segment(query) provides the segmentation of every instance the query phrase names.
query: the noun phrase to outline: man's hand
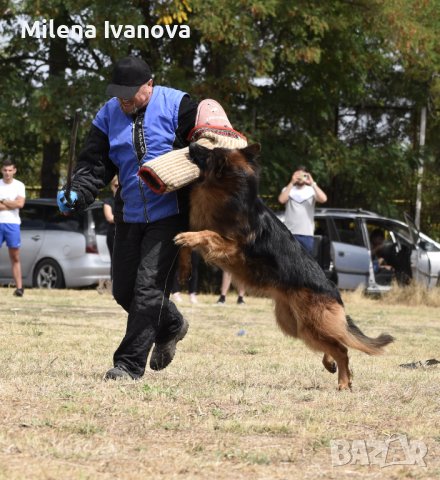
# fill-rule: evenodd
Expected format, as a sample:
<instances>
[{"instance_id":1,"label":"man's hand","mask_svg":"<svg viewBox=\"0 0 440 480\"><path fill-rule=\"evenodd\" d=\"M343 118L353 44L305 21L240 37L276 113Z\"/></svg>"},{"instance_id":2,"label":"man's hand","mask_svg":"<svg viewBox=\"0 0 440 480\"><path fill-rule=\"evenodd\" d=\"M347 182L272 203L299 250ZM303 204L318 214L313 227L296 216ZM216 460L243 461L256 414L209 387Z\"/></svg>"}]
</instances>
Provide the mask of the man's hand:
<instances>
[{"instance_id":1,"label":"man's hand","mask_svg":"<svg viewBox=\"0 0 440 480\"><path fill-rule=\"evenodd\" d=\"M293 173L292 177L291 182L293 185L306 183L304 184L311 185L313 181L313 180L309 172L307 172L303 170L298 170Z\"/></svg>"},{"instance_id":2,"label":"man's hand","mask_svg":"<svg viewBox=\"0 0 440 480\"><path fill-rule=\"evenodd\" d=\"M308 177L304 177L304 183L306 183L308 185L312 185L314 182L314 180L310 172L306 172L305 175Z\"/></svg>"},{"instance_id":3,"label":"man's hand","mask_svg":"<svg viewBox=\"0 0 440 480\"><path fill-rule=\"evenodd\" d=\"M292 175L290 184L294 185L300 181L302 171L295 171Z\"/></svg>"},{"instance_id":4,"label":"man's hand","mask_svg":"<svg viewBox=\"0 0 440 480\"><path fill-rule=\"evenodd\" d=\"M72 191L68 195L64 190L60 190L57 195L57 201L58 207L61 213L66 214L73 213L75 210L76 203L78 199L78 196L76 192Z\"/></svg>"}]
</instances>

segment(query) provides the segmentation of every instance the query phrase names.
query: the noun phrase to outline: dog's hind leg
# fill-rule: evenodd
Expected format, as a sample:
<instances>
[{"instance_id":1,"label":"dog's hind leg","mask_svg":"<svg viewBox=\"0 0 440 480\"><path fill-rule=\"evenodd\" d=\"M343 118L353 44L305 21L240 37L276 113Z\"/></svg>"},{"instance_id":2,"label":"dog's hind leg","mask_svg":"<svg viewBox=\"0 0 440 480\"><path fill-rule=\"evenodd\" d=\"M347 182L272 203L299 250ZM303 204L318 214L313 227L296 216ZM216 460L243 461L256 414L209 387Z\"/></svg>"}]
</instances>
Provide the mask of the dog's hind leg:
<instances>
[{"instance_id":1,"label":"dog's hind leg","mask_svg":"<svg viewBox=\"0 0 440 480\"><path fill-rule=\"evenodd\" d=\"M337 369L337 365L334 359L330 354L326 353L325 352L322 361L323 364L327 371L329 371L331 373L336 373Z\"/></svg>"},{"instance_id":2,"label":"dog's hind leg","mask_svg":"<svg viewBox=\"0 0 440 480\"><path fill-rule=\"evenodd\" d=\"M280 328L285 334L293 337L297 337L297 322L293 313L288 304L281 299L275 299L275 314L277 323Z\"/></svg>"},{"instance_id":3,"label":"dog's hind leg","mask_svg":"<svg viewBox=\"0 0 440 480\"><path fill-rule=\"evenodd\" d=\"M348 349L344 345L339 342L335 341L329 341L328 343L326 342L324 347L325 355L330 355L334 358L337 365L338 373L338 386L339 390L351 389L352 384L351 379L351 373L349 369Z\"/></svg>"},{"instance_id":4,"label":"dog's hind leg","mask_svg":"<svg viewBox=\"0 0 440 480\"><path fill-rule=\"evenodd\" d=\"M349 369L348 348L339 340L344 338L344 334L346 330L346 324L344 310L335 302L331 300L329 301L319 296L316 296L311 298L307 309L300 318L298 335L311 349L324 352L323 364L328 371L333 372L336 362L338 374L338 386L340 390L351 389L351 374Z\"/></svg>"},{"instance_id":5,"label":"dog's hind leg","mask_svg":"<svg viewBox=\"0 0 440 480\"><path fill-rule=\"evenodd\" d=\"M308 346L314 350L323 351L324 353L323 363L327 370L332 371L328 368L325 362L329 361L328 366L336 369L337 364L338 378L338 389L340 390L351 389L351 373L349 369L348 349L343 344L332 338L326 337L317 333L313 328L311 329L306 326L300 333L300 337Z\"/></svg>"}]
</instances>

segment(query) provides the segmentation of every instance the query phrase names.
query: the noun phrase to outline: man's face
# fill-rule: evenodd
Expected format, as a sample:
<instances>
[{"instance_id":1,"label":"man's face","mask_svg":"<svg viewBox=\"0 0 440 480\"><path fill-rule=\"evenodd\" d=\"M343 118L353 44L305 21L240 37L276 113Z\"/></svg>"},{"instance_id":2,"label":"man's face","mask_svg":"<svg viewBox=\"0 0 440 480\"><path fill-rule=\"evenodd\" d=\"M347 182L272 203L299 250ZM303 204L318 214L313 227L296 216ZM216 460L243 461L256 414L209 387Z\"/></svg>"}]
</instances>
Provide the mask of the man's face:
<instances>
[{"instance_id":1,"label":"man's face","mask_svg":"<svg viewBox=\"0 0 440 480\"><path fill-rule=\"evenodd\" d=\"M122 111L127 114L134 114L140 109L144 107L149 101L151 97L153 89L153 82L151 79L149 82L141 86L134 97L128 99L118 98Z\"/></svg>"},{"instance_id":2,"label":"man's face","mask_svg":"<svg viewBox=\"0 0 440 480\"><path fill-rule=\"evenodd\" d=\"M372 236L371 240L372 246L376 247L381 245L384 243L385 239L383 235L379 234Z\"/></svg>"},{"instance_id":3,"label":"man's face","mask_svg":"<svg viewBox=\"0 0 440 480\"><path fill-rule=\"evenodd\" d=\"M16 168L13 166L3 166L1 170L3 178L3 180L7 183L13 180L13 178L16 172Z\"/></svg>"}]
</instances>

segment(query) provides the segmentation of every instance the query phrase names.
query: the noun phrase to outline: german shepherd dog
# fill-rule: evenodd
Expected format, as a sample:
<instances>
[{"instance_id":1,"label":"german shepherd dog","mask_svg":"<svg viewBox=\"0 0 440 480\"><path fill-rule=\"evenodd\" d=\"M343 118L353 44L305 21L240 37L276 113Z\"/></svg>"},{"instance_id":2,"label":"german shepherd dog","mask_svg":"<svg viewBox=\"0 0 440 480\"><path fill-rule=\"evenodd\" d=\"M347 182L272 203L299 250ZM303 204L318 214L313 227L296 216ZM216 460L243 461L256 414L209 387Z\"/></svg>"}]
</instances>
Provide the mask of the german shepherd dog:
<instances>
[{"instance_id":1,"label":"german shepherd dog","mask_svg":"<svg viewBox=\"0 0 440 480\"><path fill-rule=\"evenodd\" d=\"M385 346L394 340L392 336L383 334L376 338L366 337L345 312L338 288L328 279L318 264L300 245L285 226L258 197L258 166L255 160L261 150L258 143L239 150L232 150L220 148L208 149L194 143L190 145L190 158L201 170L200 178L193 185L190 196L190 227L192 231L181 233L175 237L175 243L184 247L181 251L180 267L184 277L189 273L191 248L201 253L205 260L231 273L236 282L242 283L247 290L256 294L270 297L274 300L276 320L282 331L287 335L302 339L311 350L324 352L323 365L331 373L338 371L338 386L340 390L351 389L351 373L349 369L348 346L371 355L379 354Z\"/></svg>"}]
</instances>

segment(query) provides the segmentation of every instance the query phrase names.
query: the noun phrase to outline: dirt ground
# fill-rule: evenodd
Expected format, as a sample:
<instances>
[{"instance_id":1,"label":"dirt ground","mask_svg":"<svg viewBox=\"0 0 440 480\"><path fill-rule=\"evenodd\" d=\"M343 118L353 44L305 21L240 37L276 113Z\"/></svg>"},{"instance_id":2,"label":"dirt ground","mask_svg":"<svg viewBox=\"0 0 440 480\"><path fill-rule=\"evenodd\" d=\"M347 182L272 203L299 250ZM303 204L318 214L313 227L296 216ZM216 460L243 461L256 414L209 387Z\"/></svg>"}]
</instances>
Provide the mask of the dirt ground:
<instances>
[{"instance_id":1,"label":"dirt ground","mask_svg":"<svg viewBox=\"0 0 440 480\"><path fill-rule=\"evenodd\" d=\"M215 306L215 296L200 296L196 306L186 301L179 306L190 322L190 332L179 345L174 362L162 373L148 370L141 381L103 382L103 375L112 364L112 355L125 330L125 314L108 293L99 294L96 290L25 291L24 298L12 297L12 289L0 288L0 399L0 479L290 479L440 479L440 397L439 366L421 366L410 370L399 365L440 357L440 311L435 301L405 296L406 306L397 297L379 300L365 298L358 293L343 295L347 311L367 335L375 336L386 330L397 338L384 355L372 358L354 350L350 352L354 381L353 392L337 392L337 379L322 368L320 355L307 350L302 342L284 337L275 325L271 301L248 297L245 306L237 306L231 292L224 307Z\"/></svg>"}]
</instances>

